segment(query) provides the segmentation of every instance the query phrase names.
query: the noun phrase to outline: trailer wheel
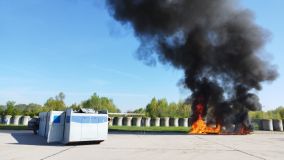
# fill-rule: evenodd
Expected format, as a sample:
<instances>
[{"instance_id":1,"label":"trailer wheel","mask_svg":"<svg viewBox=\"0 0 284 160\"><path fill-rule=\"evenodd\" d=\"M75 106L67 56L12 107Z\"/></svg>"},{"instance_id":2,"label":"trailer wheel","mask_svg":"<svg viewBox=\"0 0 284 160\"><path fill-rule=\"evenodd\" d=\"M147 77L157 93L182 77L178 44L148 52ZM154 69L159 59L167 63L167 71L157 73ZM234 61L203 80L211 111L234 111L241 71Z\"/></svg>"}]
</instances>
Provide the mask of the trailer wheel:
<instances>
[{"instance_id":1,"label":"trailer wheel","mask_svg":"<svg viewBox=\"0 0 284 160\"><path fill-rule=\"evenodd\" d=\"M94 144L99 144L105 140L101 140L99 141L95 141Z\"/></svg>"},{"instance_id":2,"label":"trailer wheel","mask_svg":"<svg viewBox=\"0 0 284 160\"><path fill-rule=\"evenodd\" d=\"M33 131L34 135L37 135L38 131L39 130L34 129Z\"/></svg>"}]
</instances>

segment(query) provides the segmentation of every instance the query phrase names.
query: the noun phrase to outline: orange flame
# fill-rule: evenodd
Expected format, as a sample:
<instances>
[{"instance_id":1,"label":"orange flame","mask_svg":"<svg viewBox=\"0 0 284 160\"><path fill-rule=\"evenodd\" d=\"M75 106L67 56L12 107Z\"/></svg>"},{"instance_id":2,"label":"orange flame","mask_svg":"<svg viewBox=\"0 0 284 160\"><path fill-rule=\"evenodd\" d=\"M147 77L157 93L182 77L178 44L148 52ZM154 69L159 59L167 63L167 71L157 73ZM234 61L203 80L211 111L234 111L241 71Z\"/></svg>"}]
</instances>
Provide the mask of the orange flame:
<instances>
[{"instance_id":1,"label":"orange flame","mask_svg":"<svg viewBox=\"0 0 284 160\"><path fill-rule=\"evenodd\" d=\"M213 127L207 126L206 122L202 119L202 116L204 108L202 104L198 104L196 107L196 114L198 114L198 119L192 124L192 128L191 129L190 134L220 134L221 132L221 125L219 124L216 125L216 127Z\"/></svg>"},{"instance_id":2,"label":"orange flame","mask_svg":"<svg viewBox=\"0 0 284 160\"><path fill-rule=\"evenodd\" d=\"M206 125L205 121L202 119L201 115L199 115L197 121L196 121L192 124L192 128L191 129L190 134L220 134L221 132L221 125L219 124L216 125L216 127L211 127Z\"/></svg>"},{"instance_id":3,"label":"orange flame","mask_svg":"<svg viewBox=\"0 0 284 160\"><path fill-rule=\"evenodd\" d=\"M239 134L246 135L246 134L250 134L251 131L248 129L246 129L248 128L244 126L246 125L242 125L242 128L240 129Z\"/></svg>"}]
</instances>

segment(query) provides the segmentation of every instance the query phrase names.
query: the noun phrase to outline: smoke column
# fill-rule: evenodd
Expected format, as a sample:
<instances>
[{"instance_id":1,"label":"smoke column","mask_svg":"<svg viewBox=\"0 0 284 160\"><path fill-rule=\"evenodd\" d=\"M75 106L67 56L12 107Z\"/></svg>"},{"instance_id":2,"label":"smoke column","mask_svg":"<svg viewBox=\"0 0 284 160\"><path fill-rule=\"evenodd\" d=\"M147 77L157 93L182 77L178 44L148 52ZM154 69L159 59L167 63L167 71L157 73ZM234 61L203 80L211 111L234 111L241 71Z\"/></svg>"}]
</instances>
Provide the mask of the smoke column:
<instances>
[{"instance_id":1,"label":"smoke column","mask_svg":"<svg viewBox=\"0 0 284 160\"><path fill-rule=\"evenodd\" d=\"M156 59L165 64L169 64L184 71L184 77L182 80L184 87L190 89L192 93L190 99L194 101L202 99L204 102L208 116L215 117L220 123L224 125L228 123L232 124L246 123L248 111L252 111L261 109L261 105L257 96L250 92L261 90L261 83L267 81L272 81L276 78L278 74L274 66L269 64L263 57L263 48L269 34L262 28L255 24L252 12L246 9L242 8L237 0L107 0L107 6L111 15L118 21L124 24L129 25L133 28L135 35L140 41L140 46L137 51L138 57L148 63L153 63ZM197 117L192 116L193 121ZM214 118L210 119L214 122Z\"/></svg>"}]
</instances>

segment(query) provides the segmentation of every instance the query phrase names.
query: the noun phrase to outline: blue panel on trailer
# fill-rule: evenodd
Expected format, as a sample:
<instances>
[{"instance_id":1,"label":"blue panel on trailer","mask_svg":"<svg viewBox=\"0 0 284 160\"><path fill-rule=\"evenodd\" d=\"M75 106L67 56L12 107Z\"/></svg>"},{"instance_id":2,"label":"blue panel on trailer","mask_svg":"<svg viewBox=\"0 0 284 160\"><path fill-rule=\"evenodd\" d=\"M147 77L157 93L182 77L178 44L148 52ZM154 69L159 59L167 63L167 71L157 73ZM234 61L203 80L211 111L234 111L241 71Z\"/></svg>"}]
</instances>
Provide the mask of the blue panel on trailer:
<instances>
[{"instance_id":1,"label":"blue panel on trailer","mask_svg":"<svg viewBox=\"0 0 284 160\"><path fill-rule=\"evenodd\" d=\"M95 116L72 116L71 119L72 122L81 123L103 123L107 122L107 117Z\"/></svg>"},{"instance_id":2,"label":"blue panel on trailer","mask_svg":"<svg viewBox=\"0 0 284 160\"><path fill-rule=\"evenodd\" d=\"M54 115L53 118L53 123L60 123L60 115Z\"/></svg>"},{"instance_id":3,"label":"blue panel on trailer","mask_svg":"<svg viewBox=\"0 0 284 160\"><path fill-rule=\"evenodd\" d=\"M102 123L107 122L107 117L100 117L99 119L99 123Z\"/></svg>"},{"instance_id":4,"label":"blue panel on trailer","mask_svg":"<svg viewBox=\"0 0 284 160\"><path fill-rule=\"evenodd\" d=\"M99 118L97 117L92 116L91 119L91 123L99 123Z\"/></svg>"}]
</instances>

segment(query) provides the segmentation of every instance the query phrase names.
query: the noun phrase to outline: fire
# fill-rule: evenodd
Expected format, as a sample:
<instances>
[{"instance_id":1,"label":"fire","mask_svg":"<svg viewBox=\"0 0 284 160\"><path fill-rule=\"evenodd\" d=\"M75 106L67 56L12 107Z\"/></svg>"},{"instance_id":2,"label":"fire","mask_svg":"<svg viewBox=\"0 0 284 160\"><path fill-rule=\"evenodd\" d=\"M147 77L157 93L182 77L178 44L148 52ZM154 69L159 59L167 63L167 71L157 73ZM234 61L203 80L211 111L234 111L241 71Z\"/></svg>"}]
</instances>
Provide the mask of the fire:
<instances>
[{"instance_id":1,"label":"fire","mask_svg":"<svg viewBox=\"0 0 284 160\"><path fill-rule=\"evenodd\" d=\"M192 124L192 128L191 129L190 134L220 134L221 132L221 125L219 124L216 125L216 127L211 127L206 125L205 121L202 119L201 115L199 115L197 121L196 121Z\"/></svg>"},{"instance_id":2,"label":"fire","mask_svg":"<svg viewBox=\"0 0 284 160\"><path fill-rule=\"evenodd\" d=\"M246 134L250 134L250 130L246 127L244 126L246 125L242 125L242 128L240 129L239 134L246 135Z\"/></svg>"},{"instance_id":3,"label":"fire","mask_svg":"<svg viewBox=\"0 0 284 160\"><path fill-rule=\"evenodd\" d=\"M216 127L213 127L207 126L206 122L202 119L202 115L204 110L204 106L203 105L199 103L198 105L197 103L196 110L196 114L198 114L198 119L192 124L192 128L191 129L190 134L220 134L221 132L221 125L219 124L216 125Z\"/></svg>"},{"instance_id":4,"label":"fire","mask_svg":"<svg viewBox=\"0 0 284 160\"><path fill-rule=\"evenodd\" d=\"M195 112L198 116L197 120L192 124L192 127L189 133L190 134L220 134L222 133L221 125L217 123L215 127L210 126L206 124L207 123L203 120L202 116L204 112L204 107L202 103L198 103L196 106ZM222 134L233 134L243 135L250 134L250 130L243 124L242 124L240 129L237 131L230 133L227 132L223 133Z\"/></svg>"}]
</instances>

